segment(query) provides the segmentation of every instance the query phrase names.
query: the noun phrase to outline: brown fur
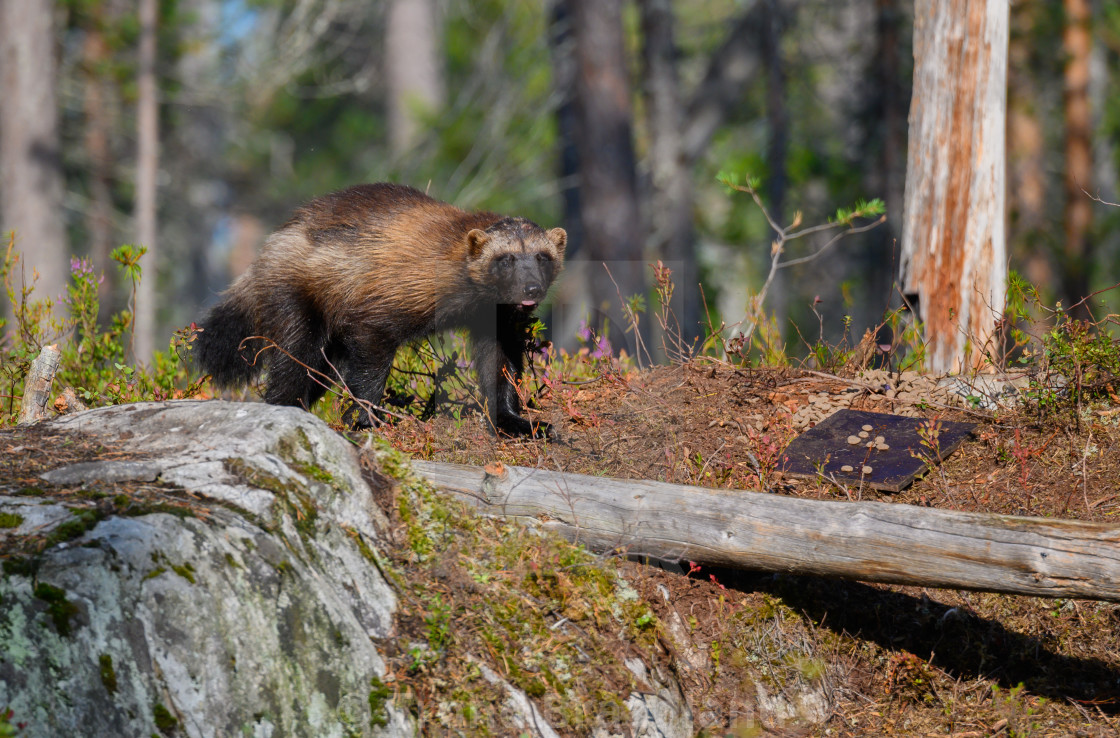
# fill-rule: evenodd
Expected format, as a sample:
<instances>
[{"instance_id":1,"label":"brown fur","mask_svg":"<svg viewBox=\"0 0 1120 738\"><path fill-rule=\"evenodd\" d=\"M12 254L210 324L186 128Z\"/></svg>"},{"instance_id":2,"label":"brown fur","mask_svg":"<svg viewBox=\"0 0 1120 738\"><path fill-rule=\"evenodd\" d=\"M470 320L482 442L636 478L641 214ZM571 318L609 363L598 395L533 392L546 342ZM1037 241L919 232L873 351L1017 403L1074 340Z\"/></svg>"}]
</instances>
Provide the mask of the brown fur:
<instances>
[{"instance_id":1,"label":"brown fur","mask_svg":"<svg viewBox=\"0 0 1120 738\"><path fill-rule=\"evenodd\" d=\"M406 341L453 327L469 328L475 347L475 363L494 427L512 433L535 432L519 414L520 405L505 373L518 377L523 369L525 326L532 311L562 266L566 234L558 227L547 232L528 221L487 212L471 213L431 198L412 188L389 184L361 185L314 200L295 212L292 218L268 239L260 255L205 319L196 352L202 368L221 386L246 382L261 368L246 361L253 351L237 350L243 338L256 335L267 336L299 360L295 363L277 351L266 352L269 374L265 399L272 403L310 406L323 392L299 363L330 373L323 355L342 370L348 385L358 398L379 403L396 348ZM373 421L354 408L353 422L363 426Z\"/></svg>"}]
</instances>

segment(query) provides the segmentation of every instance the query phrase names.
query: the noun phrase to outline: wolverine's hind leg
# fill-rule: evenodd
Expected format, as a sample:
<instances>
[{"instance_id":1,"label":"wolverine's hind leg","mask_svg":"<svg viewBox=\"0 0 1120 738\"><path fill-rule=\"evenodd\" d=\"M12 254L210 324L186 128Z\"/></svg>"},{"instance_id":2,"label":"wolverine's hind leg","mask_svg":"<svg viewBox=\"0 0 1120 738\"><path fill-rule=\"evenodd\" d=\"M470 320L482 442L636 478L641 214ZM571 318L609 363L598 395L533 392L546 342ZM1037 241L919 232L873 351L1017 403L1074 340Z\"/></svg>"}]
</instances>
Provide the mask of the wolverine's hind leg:
<instances>
[{"instance_id":1,"label":"wolverine's hind leg","mask_svg":"<svg viewBox=\"0 0 1120 738\"><path fill-rule=\"evenodd\" d=\"M278 348L272 348L273 356L269 361L268 380L264 398L269 404L299 406L308 409L324 394L330 382L328 368L321 352L321 345L312 340L303 343L277 342L278 347L283 346L286 353L281 352Z\"/></svg>"},{"instance_id":2,"label":"wolverine's hind leg","mask_svg":"<svg viewBox=\"0 0 1120 738\"><path fill-rule=\"evenodd\" d=\"M380 415L373 406L379 405L383 396L397 346L392 340L383 336L361 335L346 340L343 348L345 369L343 375L346 385L352 396L352 401L342 417L352 428L370 428L380 423Z\"/></svg>"},{"instance_id":3,"label":"wolverine's hind leg","mask_svg":"<svg viewBox=\"0 0 1120 738\"><path fill-rule=\"evenodd\" d=\"M298 406L308 409L323 395L332 380L324 352L327 339L325 328L317 318L305 314L291 319L277 331L279 336L268 336L276 345L264 350L268 361L268 379L264 399L270 404Z\"/></svg>"}]
</instances>

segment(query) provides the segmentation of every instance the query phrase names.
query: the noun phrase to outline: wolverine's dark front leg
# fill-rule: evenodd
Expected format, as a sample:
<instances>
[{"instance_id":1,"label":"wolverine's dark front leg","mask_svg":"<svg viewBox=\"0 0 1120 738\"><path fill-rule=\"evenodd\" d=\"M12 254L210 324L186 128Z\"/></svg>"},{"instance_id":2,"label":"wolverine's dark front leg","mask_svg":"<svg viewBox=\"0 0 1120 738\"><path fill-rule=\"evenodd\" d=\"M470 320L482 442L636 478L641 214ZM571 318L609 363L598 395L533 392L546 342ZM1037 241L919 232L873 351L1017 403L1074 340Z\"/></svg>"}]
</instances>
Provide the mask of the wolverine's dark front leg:
<instances>
[{"instance_id":1,"label":"wolverine's dark front leg","mask_svg":"<svg viewBox=\"0 0 1120 738\"><path fill-rule=\"evenodd\" d=\"M472 339L475 364L488 415L495 431L511 435L528 435L545 438L551 436L551 426L547 423L534 423L521 416L521 404L515 383L520 381L524 367L524 354L526 338L524 327L507 315L499 308L496 325L472 328Z\"/></svg>"},{"instance_id":2,"label":"wolverine's dark front leg","mask_svg":"<svg viewBox=\"0 0 1120 738\"><path fill-rule=\"evenodd\" d=\"M379 336L364 336L346 341L345 369L343 377L353 398L342 419L355 429L372 427L380 423L379 415L372 406L380 405L397 346Z\"/></svg>"}]
</instances>

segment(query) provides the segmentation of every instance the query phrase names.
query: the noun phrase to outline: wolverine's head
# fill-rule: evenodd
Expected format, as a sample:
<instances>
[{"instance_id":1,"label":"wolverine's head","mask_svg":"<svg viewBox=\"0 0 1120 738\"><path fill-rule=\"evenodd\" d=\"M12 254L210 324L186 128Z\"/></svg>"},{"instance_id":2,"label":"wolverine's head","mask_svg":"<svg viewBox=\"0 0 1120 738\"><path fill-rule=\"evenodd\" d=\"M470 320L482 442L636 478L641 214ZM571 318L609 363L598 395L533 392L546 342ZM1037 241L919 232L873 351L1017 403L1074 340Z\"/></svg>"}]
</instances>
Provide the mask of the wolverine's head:
<instances>
[{"instance_id":1,"label":"wolverine's head","mask_svg":"<svg viewBox=\"0 0 1120 738\"><path fill-rule=\"evenodd\" d=\"M467 234L470 275L472 282L489 292L495 303L515 305L531 311L544 297L550 285L562 268L567 233L559 227L546 231L524 218L504 218L484 230L474 229Z\"/></svg>"}]
</instances>

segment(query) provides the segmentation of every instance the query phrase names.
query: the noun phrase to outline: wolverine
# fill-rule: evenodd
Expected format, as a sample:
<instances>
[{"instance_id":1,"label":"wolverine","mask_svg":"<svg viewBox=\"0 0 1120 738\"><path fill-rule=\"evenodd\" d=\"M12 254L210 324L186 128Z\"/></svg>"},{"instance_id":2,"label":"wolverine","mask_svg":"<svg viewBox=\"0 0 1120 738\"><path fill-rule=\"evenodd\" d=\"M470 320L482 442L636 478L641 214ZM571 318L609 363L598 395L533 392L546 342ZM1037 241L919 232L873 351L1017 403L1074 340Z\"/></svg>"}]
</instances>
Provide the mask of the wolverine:
<instances>
[{"instance_id":1,"label":"wolverine","mask_svg":"<svg viewBox=\"0 0 1120 738\"><path fill-rule=\"evenodd\" d=\"M448 329L465 327L469 334L481 392L492 429L510 435L549 436L550 426L523 418L515 383L522 376L531 315L562 268L567 237L561 227L546 231L529 220L483 212L467 212L407 186L385 183L360 185L310 201L268 238L259 256L203 319L194 351L198 365L220 388L246 384L267 368L264 397L266 403L309 407L325 393L324 376L334 377L336 368L355 399L343 416L354 427L370 427L378 421L368 406L380 404L395 354L403 343ZM271 342L245 341L258 336Z\"/></svg>"}]
</instances>

